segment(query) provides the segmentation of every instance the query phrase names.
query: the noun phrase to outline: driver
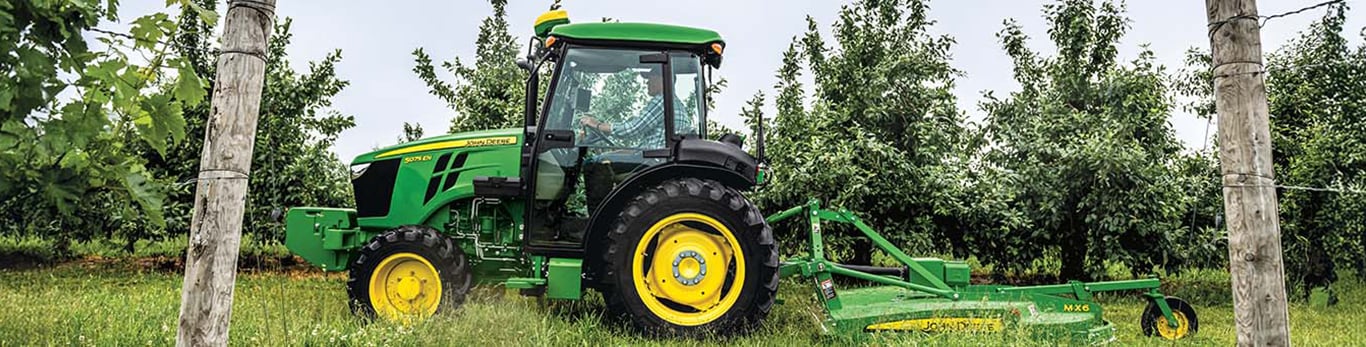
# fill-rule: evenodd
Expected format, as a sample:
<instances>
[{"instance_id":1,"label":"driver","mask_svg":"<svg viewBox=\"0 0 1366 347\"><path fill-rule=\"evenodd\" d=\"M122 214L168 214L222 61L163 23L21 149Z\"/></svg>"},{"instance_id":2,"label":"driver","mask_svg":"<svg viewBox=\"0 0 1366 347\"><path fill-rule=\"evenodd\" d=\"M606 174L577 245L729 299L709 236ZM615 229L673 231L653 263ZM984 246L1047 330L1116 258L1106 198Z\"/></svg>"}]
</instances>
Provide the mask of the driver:
<instances>
[{"instance_id":1,"label":"driver","mask_svg":"<svg viewBox=\"0 0 1366 347\"><path fill-rule=\"evenodd\" d=\"M646 79L647 93L650 98L637 116L627 120L618 125L601 121L589 115L585 115L580 118L580 122L583 126L595 129L607 135L617 138L637 139L639 144L649 147L663 147L664 141L663 126L664 118L663 95L664 85L661 68L653 68L648 71L641 72L641 76ZM676 110L682 109L676 100L675 105ZM688 119L679 119L676 123L683 123Z\"/></svg>"},{"instance_id":2,"label":"driver","mask_svg":"<svg viewBox=\"0 0 1366 347\"><path fill-rule=\"evenodd\" d=\"M648 165L640 148L652 149L665 147L664 110L664 84L662 70L657 67L640 73L646 81L649 99L637 115L616 124L601 121L589 115L582 115L579 121L582 126L596 130L601 134L583 134L588 135L609 136L620 139L628 139L639 146L624 145L638 148L601 153L585 160L584 176L585 180L585 195L589 208L595 208L612 190L617 180L617 174L631 172ZM675 119L676 132L685 132L690 129L691 117L680 116ZM675 112L685 110L679 100L674 100ZM616 172L613 167L614 161L624 172ZM656 161L660 158L651 158Z\"/></svg>"}]
</instances>

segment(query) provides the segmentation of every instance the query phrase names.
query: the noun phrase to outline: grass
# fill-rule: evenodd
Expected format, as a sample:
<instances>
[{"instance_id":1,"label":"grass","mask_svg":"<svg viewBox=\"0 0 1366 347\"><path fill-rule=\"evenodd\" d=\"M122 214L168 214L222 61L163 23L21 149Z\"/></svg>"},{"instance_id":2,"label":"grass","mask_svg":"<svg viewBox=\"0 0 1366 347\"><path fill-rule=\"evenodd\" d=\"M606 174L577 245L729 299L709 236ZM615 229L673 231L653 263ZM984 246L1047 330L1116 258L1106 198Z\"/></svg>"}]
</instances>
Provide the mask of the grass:
<instances>
[{"instance_id":1,"label":"grass","mask_svg":"<svg viewBox=\"0 0 1366 347\"><path fill-rule=\"evenodd\" d=\"M928 335L914 333L848 336L821 336L814 319L818 313L803 283L786 282L779 295L784 302L770 316L763 329L750 335L724 341L648 339L629 332L622 324L603 319L601 301L559 302L547 305L495 288L480 288L459 312L441 315L414 327L361 323L347 311L343 275L304 271L284 272L245 272L238 276L230 336L233 345L577 345L811 345L815 344L926 345L1054 345L1053 341L1031 341L1019 334L993 335L942 334ZM0 313L0 345L169 345L174 344L181 278L177 273L141 270L137 267L84 262L30 270L0 270L0 302L8 303ZM1366 285L1348 278L1339 287L1342 304L1330 308L1291 303L1292 340L1295 345L1349 345L1366 341L1366 333L1352 324L1366 313ZM1106 317L1115 324L1121 345L1171 345L1166 341L1142 337L1138 318L1145 304L1134 296L1106 300ZM1234 343L1231 306L1198 306L1202 327L1197 337L1179 342L1183 345L1230 345Z\"/></svg>"}]
</instances>

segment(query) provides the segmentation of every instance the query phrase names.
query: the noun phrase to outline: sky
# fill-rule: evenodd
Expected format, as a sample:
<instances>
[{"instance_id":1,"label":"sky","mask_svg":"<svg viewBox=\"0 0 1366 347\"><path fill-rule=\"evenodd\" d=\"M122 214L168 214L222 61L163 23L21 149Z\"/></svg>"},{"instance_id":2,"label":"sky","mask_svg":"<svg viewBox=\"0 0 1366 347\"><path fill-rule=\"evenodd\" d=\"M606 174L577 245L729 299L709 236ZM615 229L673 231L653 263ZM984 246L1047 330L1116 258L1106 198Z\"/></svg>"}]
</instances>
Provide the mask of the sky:
<instances>
[{"instance_id":1,"label":"sky","mask_svg":"<svg viewBox=\"0 0 1366 347\"><path fill-rule=\"evenodd\" d=\"M493 11L488 2L473 0L449 1L390 0L386 1L278 0L277 16L292 18L293 43L287 49L295 69L306 71L308 64L339 48L343 54L336 73L352 84L333 99L333 109L356 118L357 126L340 134L335 150L343 160L396 142L404 122L421 124L429 137L446 132L455 113L433 95L411 70L414 65L411 52L420 46L435 59L444 61L456 57L472 61L479 24ZM690 1L564 0L564 7L573 21L586 22L608 17L624 22L656 22L701 27L719 31L727 43L725 62L716 75L729 81L708 117L732 128L742 129L739 110L758 90L768 94L766 115L772 116L774 73L791 38L806 31L806 15L813 17L827 34L826 43L834 42L827 32L844 1L740 1L696 0ZM930 17L936 21L931 33L951 35L957 41L952 50L952 65L965 73L954 84L958 103L970 122L981 122L984 116L978 105L985 90L1001 97L1019 88L1012 76L1012 65L996 37L1006 18L1015 18L1031 37L1030 46L1037 51L1052 52L1041 8L1052 0L930 0ZM1205 3L1199 0L1128 0L1129 30L1121 42L1120 60L1132 61L1146 44L1169 71L1181 70L1185 52L1191 48L1208 48ZM1269 22L1262 30L1263 49L1272 52L1325 13L1319 9ZM1206 145L1205 137L1218 125L1178 109L1169 121L1187 148L1198 149ZM535 17L546 10L551 0L515 1L507 7L511 33L524 43ZM161 0L125 1L120 10L124 22L154 11L166 11ZM1284 12L1315 4L1321 0L1261 0L1258 6L1262 15ZM1349 12L1347 26L1352 45L1362 43L1357 31L1366 26L1366 16L1359 10ZM120 28L118 23L101 27Z\"/></svg>"}]
</instances>

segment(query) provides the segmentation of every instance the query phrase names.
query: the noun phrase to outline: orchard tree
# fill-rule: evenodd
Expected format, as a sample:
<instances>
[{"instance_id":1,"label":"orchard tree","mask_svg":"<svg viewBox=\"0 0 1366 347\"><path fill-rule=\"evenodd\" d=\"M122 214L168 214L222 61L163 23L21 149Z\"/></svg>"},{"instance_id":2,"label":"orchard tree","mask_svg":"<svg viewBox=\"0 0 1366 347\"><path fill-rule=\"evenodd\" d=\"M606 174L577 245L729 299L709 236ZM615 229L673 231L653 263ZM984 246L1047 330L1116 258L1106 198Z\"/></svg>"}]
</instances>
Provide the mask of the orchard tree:
<instances>
[{"instance_id":1,"label":"orchard tree","mask_svg":"<svg viewBox=\"0 0 1366 347\"><path fill-rule=\"evenodd\" d=\"M0 207L7 222L0 232L26 232L54 236L63 243L87 237L129 219L143 218L153 225L164 225L162 200L165 184L146 170L145 163L129 146L145 145L160 156L185 137L184 111L204 101L206 84L186 57L178 55L165 40L178 34L178 28L165 12L135 18L128 34L98 30L99 23L117 21L117 2L53 1L8 1L0 3L0 83L0 166ZM201 13L212 21L213 14L188 1L168 1L185 12ZM95 37L105 48L101 51L91 51L86 37Z\"/></svg>"},{"instance_id":2,"label":"orchard tree","mask_svg":"<svg viewBox=\"0 0 1366 347\"><path fill-rule=\"evenodd\" d=\"M309 71L302 73L291 68L286 51L292 37L290 31L291 21L287 19L277 25L269 42L260 120L257 129L244 231L265 240L283 241L282 227L274 222L272 216L292 206L350 206L351 200L348 170L331 150L339 133L354 126L353 118L330 110L331 99L349 84L336 76L335 66L340 60L340 52L334 52L309 65ZM173 182L166 206L168 224L165 233L178 234L188 231L194 199L193 180L197 175L209 109L206 102L185 110L188 137L182 142L169 148L166 156L160 156L146 148L141 149L150 171ZM188 58L190 65L204 71L205 76L214 76L216 49L210 46L213 22L204 20L195 12L183 12L179 22L181 32L175 39L177 53ZM130 242L135 239L165 236L160 229L137 228L128 230L124 235ZM209 0L197 0L199 6L212 10L215 2Z\"/></svg>"},{"instance_id":3,"label":"orchard tree","mask_svg":"<svg viewBox=\"0 0 1366 347\"><path fill-rule=\"evenodd\" d=\"M1000 99L989 92L982 108L987 112L988 162L1004 169L1002 185L1016 188L1014 204L1028 220L1027 226L999 236L1014 242L1015 249L985 254L989 261L1005 264L1024 264L1046 252L1059 252L1063 278L1099 278L1106 260L1118 261L1138 271L1152 268L1170 247L1166 235L1179 226L1182 187L1172 167L1181 147L1167 121L1172 108L1163 70L1146 49L1131 64L1119 64L1115 47L1127 29L1123 6L1110 1L1065 0L1045 6L1049 37L1057 49L1050 57L1030 50L1022 27L1010 19L999 35L1006 53L1013 59L1020 90Z\"/></svg>"},{"instance_id":4,"label":"orchard tree","mask_svg":"<svg viewBox=\"0 0 1366 347\"><path fill-rule=\"evenodd\" d=\"M1295 289L1292 297L1305 298L1313 288L1328 288L1330 297L1335 296L1331 289L1342 267L1353 270L1360 276L1366 276L1366 209L1366 174L1366 145L1360 140L1366 137L1366 105L1360 101L1366 99L1366 45L1351 47L1343 35L1347 7L1334 5L1324 17L1276 52L1268 55L1267 89L1276 181L1285 188L1277 189L1282 223L1281 232L1288 286ZM1190 108L1198 114L1212 114L1214 110L1210 54L1193 48L1186 56L1187 72L1177 85L1183 94L1196 100ZM1218 186L1217 173L1209 173Z\"/></svg>"},{"instance_id":5,"label":"orchard tree","mask_svg":"<svg viewBox=\"0 0 1366 347\"><path fill-rule=\"evenodd\" d=\"M867 0L843 6L833 28L835 41L828 47L815 21L808 18L808 31L784 55L784 66L779 70L778 113L768 151L774 170L774 184L765 188L760 200L768 207L786 207L803 203L809 198L818 198L830 205L861 212L891 240L913 251L933 252L935 244L961 244L949 236L961 229L953 213L960 208L957 184L953 178L961 173L964 133L962 114L957 108L951 90L957 71L948 64L951 37L931 35L924 0ZM868 264L872 259L871 245L865 238L832 238L833 255L846 261ZM816 82L811 108L802 107L801 85L795 79L804 60Z\"/></svg>"},{"instance_id":6,"label":"orchard tree","mask_svg":"<svg viewBox=\"0 0 1366 347\"><path fill-rule=\"evenodd\" d=\"M1325 16L1275 54L1270 55L1267 80L1276 178L1279 185L1321 188L1327 189L1278 189L1282 220L1282 236L1288 280L1299 288L1301 297L1307 297L1311 288L1328 287L1337 280L1338 269L1352 269L1359 275L1366 275L1366 192L1366 144L1366 43L1352 48L1343 34L1347 8L1342 5L1331 7Z\"/></svg>"},{"instance_id":7,"label":"orchard tree","mask_svg":"<svg viewBox=\"0 0 1366 347\"><path fill-rule=\"evenodd\" d=\"M427 84L431 93L446 103L456 114L449 131L453 133L477 130L516 127L521 123L525 89L524 83L525 73L515 64L519 51L514 37L509 34L506 10L506 0L490 0L494 13L480 24L476 45L474 64L470 65L458 58L440 64L456 78L454 85L440 79L430 57L420 47L413 52L416 64L413 70L423 82Z\"/></svg>"}]
</instances>

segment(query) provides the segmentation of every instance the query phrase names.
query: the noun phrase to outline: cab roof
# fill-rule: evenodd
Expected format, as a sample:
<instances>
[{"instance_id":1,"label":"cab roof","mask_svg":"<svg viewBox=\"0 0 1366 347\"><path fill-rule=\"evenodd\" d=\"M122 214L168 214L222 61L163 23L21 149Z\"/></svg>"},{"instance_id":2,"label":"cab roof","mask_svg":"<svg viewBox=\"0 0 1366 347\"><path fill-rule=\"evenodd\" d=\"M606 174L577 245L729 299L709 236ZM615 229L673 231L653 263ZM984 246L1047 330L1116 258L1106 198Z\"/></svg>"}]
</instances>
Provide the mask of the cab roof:
<instances>
[{"instance_id":1,"label":"cab roof","mask_svg":"<svg viewBox=\"0 0 1366 347\"><path fill-rule=\"evenodd\" d=\"M553 28L549 35L578 40L628 41L690 45L701 45L713 43L725 44L718 32L706 29L665 24L647 23L590 22L558 25Z\"/></svg>"}]
</instances>

